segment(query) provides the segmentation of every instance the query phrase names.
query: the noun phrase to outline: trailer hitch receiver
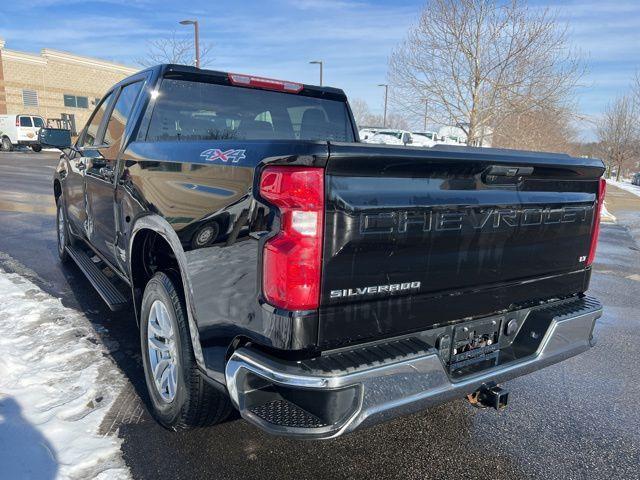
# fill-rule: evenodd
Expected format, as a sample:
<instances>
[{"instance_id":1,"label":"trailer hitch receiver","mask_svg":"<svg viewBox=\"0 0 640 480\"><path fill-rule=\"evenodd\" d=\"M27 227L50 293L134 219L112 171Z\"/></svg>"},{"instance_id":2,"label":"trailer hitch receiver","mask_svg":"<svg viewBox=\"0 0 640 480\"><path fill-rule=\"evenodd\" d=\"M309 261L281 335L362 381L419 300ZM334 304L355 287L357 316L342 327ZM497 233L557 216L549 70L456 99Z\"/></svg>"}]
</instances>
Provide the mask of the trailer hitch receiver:
<instances>
[{"instance_id":1,"label":"trailer hitch receiver","mask_svg":"<svg viewBox=\"0 0 640 480\"><path fill-rule=\"evenodd\" d=\"M483 385L475 392L467 396L467 399L470 403L478 408L493 408L496 410L501 410L507 407L509 394L508 390L504 389L492 382Z\"/></svg>"}]
</instances>

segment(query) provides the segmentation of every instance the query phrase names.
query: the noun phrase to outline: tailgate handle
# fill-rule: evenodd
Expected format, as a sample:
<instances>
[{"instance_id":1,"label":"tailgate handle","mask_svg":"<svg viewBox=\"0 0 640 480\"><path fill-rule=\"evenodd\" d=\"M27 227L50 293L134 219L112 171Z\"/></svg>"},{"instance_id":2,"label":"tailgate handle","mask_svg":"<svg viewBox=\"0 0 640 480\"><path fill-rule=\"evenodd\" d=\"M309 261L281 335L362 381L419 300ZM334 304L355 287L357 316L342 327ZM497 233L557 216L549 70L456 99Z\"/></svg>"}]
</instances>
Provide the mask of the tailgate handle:
<instances>
[{"instance_id":1,"label":"tailgate handle","mask_svg":"<svg viewBox=\"0 0 640 480\"><path fill-rule=\"evenodd\" d=\"M493 165L486 170L486 175L499 176L514 177L518 176L518 177L531 175L533 172L533 167L504 166L502 165Z\"/></svg>"}]
</instances>

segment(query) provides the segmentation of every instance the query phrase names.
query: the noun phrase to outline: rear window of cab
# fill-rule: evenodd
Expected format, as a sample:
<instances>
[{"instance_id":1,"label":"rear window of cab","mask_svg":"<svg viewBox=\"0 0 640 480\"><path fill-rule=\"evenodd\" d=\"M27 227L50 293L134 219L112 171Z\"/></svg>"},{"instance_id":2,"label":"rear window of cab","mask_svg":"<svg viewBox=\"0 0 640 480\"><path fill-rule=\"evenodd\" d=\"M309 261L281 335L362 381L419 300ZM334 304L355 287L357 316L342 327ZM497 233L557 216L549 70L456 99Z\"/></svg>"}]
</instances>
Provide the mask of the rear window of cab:
<instances>
[{"instance_id":1,"label":"rear window of cab","mask_svg":"<svg viewBox=\"0 0 640 480\"><path fill-rule=\"evenodd\" d=\"M354 137L346 104L340 101L312 97L296 94L199 82L188 80L164 78L160 87L147 134L147 141L206 140L325 140L353 142Z\"/></svg>"}]
</instances>

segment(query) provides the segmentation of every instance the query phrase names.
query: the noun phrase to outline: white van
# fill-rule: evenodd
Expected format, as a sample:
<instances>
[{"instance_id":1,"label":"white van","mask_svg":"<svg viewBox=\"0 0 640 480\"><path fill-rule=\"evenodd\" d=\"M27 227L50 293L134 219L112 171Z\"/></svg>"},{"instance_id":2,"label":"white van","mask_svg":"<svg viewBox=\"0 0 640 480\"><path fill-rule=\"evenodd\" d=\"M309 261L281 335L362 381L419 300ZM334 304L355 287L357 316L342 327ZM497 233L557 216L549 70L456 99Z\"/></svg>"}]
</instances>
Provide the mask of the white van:
<instances>
[{"instance_id":1,"label":"white van","mask_svg":"<svg viewBox=\"0 0 640 480\"><path fill-rule=\"evenodd\" d=\"M0 147L2 151L11 151L15 146L20 145L30 146L34 152L39 152L42 148L38 141L38 133L41 127L45 126L45 120L39 116L23 114L10 114L6 115L0 115Z\"/></svg>"}]
</instances>

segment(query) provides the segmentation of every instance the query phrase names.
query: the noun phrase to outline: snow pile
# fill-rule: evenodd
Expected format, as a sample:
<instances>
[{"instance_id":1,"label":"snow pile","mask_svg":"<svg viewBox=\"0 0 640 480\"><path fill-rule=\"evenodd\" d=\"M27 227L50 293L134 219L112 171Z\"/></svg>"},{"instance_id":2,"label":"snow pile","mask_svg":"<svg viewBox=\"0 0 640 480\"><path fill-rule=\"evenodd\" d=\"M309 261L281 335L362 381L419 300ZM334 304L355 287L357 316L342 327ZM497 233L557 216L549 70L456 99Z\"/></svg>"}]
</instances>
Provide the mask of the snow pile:
<instances>
[{"instance_id":1,"label":"snow pile","mask_svg":"<svg viewBox=\"0 0 640 480\"><path fill-rule=\"evenodd\" d=\"M606 205L606 200L602 205L600 217L601 221L606 222L615 223L617 219L614 215L609 212Z\"/></svg>"},{"instance_id":2,"label":"snow pile","mask_svg":"<svg viewBox=\"0 0 640 480\"><path fill-rule=\"evenodd\" d=\"M74 479L120 479L131 478L120 454L120 439L100 436L97 429L125 383L122 375L96 339L96 331L83 315L62 305L59 300L45 293L32 283L17 274L8 274L0 270L0 477L10 479L26 478L43 479L63 478Z\"/></svg>"},{"instance_id":3,"label":"snow pile","mask_svg":"<svg viewBox=\"0 0 640 480\"><path fill-rule=\"evenodd\" d=\"M607 179L607 184L617 187L633 194L640 197L640 186L634 185L629 182L623 181L618 181Z\"/></svg>"}]
</instances>

